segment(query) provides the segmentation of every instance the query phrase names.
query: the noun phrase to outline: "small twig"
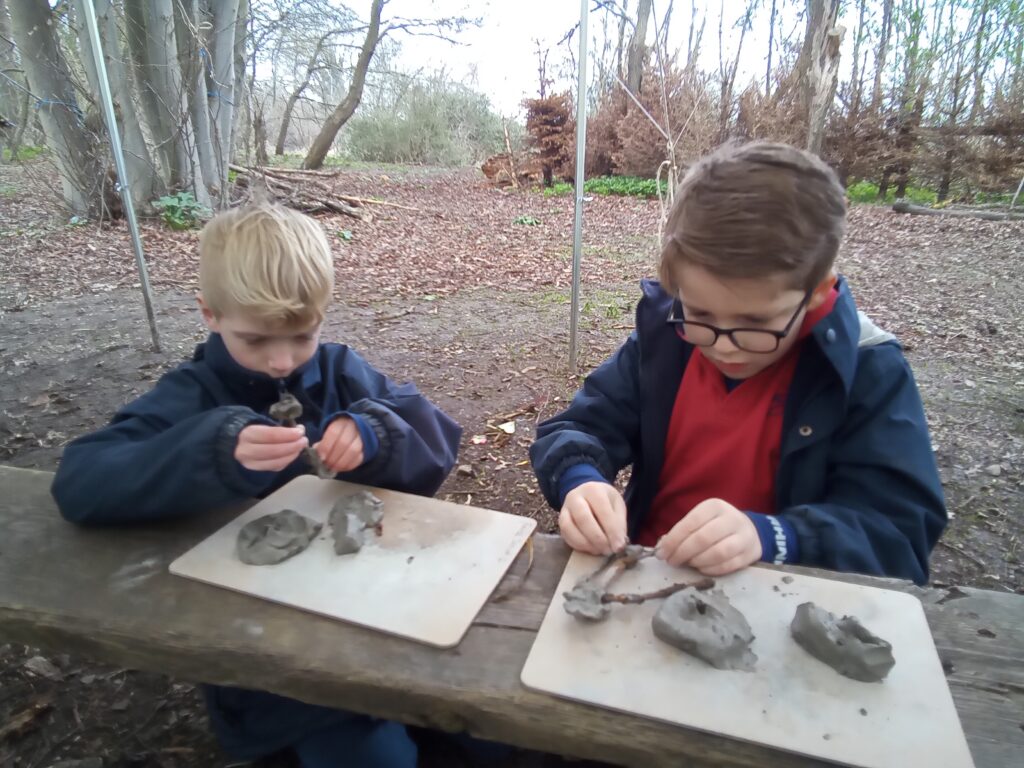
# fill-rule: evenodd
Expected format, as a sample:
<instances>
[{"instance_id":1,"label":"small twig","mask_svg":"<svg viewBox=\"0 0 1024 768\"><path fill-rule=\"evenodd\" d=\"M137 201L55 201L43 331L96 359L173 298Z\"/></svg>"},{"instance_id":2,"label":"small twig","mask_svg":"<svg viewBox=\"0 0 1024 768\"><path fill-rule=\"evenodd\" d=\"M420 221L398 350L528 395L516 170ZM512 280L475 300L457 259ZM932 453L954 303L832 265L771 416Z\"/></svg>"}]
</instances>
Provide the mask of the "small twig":
<instances>
[{"instance_id":1,"label":"small twig","mask_svg":"<svg viewBox=\"0 0 1024 768\"><path fill-rule=\"evenodd\" d=\"M494 596L491 600L492 603L504 602L521 589L530 573L534 564L534 542L533 535L526 540L521 551L527 552L527 564L525 569L522 574L517 577L513 583L504 590Z\"/></svg>"},{"instance_id":2,"label":"small twig","mask_svg":"<svg viewBox=\"0 0 1024 768\"><path fill-rule=\"evenodd\" d=\"M979 559L963 550L963 549L953 544L940 539L937 543L955 552L965 558L971 561L983 569L987 567L985 563Z\"/></svg>"},{"instance_id":3,"label":"small twig","mask_svg":"<svg viewBox=\"0 0 1024 768\"><path fill-rule=\"evenodd\" d=\"M665 598L675 593L691 587L698 591L706 591L715 587L715 581L707 576L695 582L682 582L670 585L652 592L647 593L617 594L607 593L601 596L601 603L640 604L648 600Z\"/></svg>"}]
</instances>

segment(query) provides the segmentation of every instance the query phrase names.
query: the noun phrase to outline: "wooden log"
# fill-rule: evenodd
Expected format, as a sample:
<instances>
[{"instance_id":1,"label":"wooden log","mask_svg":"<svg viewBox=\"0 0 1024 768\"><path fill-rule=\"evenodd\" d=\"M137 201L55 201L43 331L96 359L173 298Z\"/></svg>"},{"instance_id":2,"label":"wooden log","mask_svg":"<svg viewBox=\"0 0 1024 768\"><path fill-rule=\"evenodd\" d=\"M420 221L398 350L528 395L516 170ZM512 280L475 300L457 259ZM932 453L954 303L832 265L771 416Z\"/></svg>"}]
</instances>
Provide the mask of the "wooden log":
<instances>
[{"instance_id":1,"label":"wooden log","mask_svg":"<svg viewBox=\"0 0 1024 768\"><path fill-rule=\"evenodd\" d=\"M976 210L936 209L915 205L899 199L892 206L893 211L899 213L918 215L941 216L951 218L970 218L991 221L1024 221L1024 214L1016 214Z\"/></svg>"},{"instance_id":2,"label":"wooden log","mask_svg":"<svg viewBox=\"0 0 1024 768\"><path fill-rule=\"evenodd\" d=\"M521 563L498 589L506 598L486 605L459 646L448 650L436 649L170 575L168 564L240 512L239 508L167 523L92 529L77 528L60 519L49 492L53 474L0 466L0 640L86 656L118 666L155 671L182 679L259 688L311 702L548 751L623 765L708 767L823 766L822 762L748 743L560 699L524 688L518 678L568 559L568 550L557 537L537 535L533 569L520 581ZM952 591L917 588L905 583L807 570L812 575L909 591L922 599L938 650L947 668L951 689L978 768L1017 767L1024 743L1024 596L969 589Z\"/></svg>"}]
</instances>

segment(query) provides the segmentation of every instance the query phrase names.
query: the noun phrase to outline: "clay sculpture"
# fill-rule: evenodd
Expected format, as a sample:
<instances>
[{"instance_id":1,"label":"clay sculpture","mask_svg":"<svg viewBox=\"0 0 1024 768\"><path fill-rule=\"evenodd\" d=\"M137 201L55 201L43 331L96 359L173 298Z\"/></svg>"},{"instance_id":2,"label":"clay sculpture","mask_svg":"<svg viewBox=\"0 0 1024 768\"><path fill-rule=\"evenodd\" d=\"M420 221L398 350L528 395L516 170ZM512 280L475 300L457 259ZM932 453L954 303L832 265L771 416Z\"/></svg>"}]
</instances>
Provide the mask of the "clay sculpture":
<instances>
[{"instance_id":1,"label":"clay sculpture","mask_svg":"<svg viewBox=\"0 0 1024 768\"><path fill-rule=\"evenodd\" d=\"M334 505L329 516L336 554L341 555L351 554L359 551L365 543L365 531L371 529L380 535L383 516L383 501L368 491L364 491L340 498Z\"/></svg>"},{"instance_id":2,"label":"clay sculpture","mask_svg":"<svg viewBox=\"0 0 1024 768\"><path fill-rule=\"evenodd\" d=\"M721 590L705 592L686 590L675 593L662 604L652 620L653 632L659 639L720 669L752 671L758 658L749 648L755 637L743 614L735 608Z\"/></svg>"},{"instance_id":3,"label":"clay sculpture","mask_svg":"<svg viewBox=\"0 0 1024 768\"><path fill-rule=\"evenodd\" d=\"M252 565L269 565L281 562L305 550L320 530L322 526L290 509L286 509L275 513L268 514L249 522L240 529L236 543L237 554L241 562Z\"/></svg>"},{"instance_id":4,"label":"clay sculpture","mask_svg":"<svg viewBox=\"0 0 1024 768\"><path fill-rule=\"evenodd\" d=\"M791 634L795 641L810 654L846 677L863 682L876 682L884 679L895 664L891 644L868 631L855 616L846 616L840 618L810 602L798 605L790 627Z\"/></svg>"},{"instance_id":5,"label":"clay sculpture","mask_svg":"<svg viewBox=\"0 0 1024 768\"><path fill-rule=\"evenodd\" d=\"M292 427L297 426L297 421L301 416L303 411L301 403L291 393L282 392L279 401L270 406L268 413L271 418L276 420L285 426ZM334 479L334 473L324 465L319 455L311 446L307 446L303 452L308 462L320 479Z\"/></svg>"},{"instance_id":6,"label":"clay sculpture","mask_svg":"<svg viewBox=\"0 0 1024 768\"><path fill-rule=\"evenodd\" d=\"M610 603L604 599L610 585L622 572L636 565L639 560L653 554L653 550L635 545L628 545L622 552L611 554L597 570L577 583L572 590L564 593L565 601L563 605L565 611L576 618L588 621L600 621L606 618L610 610Z\"/></svg>"}]
</instances>

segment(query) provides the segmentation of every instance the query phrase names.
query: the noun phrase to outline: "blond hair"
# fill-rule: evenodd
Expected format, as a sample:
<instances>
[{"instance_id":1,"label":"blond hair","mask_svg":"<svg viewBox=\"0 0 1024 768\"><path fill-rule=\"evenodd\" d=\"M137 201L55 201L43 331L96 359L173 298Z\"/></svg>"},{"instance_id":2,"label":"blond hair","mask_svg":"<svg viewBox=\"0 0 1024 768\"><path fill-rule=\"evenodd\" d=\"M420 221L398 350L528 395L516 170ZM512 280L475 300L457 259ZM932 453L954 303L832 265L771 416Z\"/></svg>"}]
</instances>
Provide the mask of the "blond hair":
<instances>
[{"instance_id":1,"label":"blond hair","mask_svg":"<svg viewBox=\"0 0 1024 768\"><path fill-rule=\"evenodd\" d=\"M669 291L676 291L675 269L678 264L694 264L724 278L760 278L780 274L786 275L793 286L810 291L831 272L844 233L846 209L845 192L831 168L815 155L785 144L756 142L726 145L692 165L676 190L674 203L664 230L659 277Z\"/></svg>"},{"instance_id":2,"label":"blond hair","mask_svg":"<svg viewBox=\"0 0 1024 768\"><path fill-rule=\"evenodd\" d=\"M233 313L247 313L271 324L289 328L309 327L322 321L333 290L333 260L326 236L317 222L304 214L271 202L256 202L218 214L204 226L199 238L199 285L205 304L218 317Z\"/></svg>"}]
</instances>

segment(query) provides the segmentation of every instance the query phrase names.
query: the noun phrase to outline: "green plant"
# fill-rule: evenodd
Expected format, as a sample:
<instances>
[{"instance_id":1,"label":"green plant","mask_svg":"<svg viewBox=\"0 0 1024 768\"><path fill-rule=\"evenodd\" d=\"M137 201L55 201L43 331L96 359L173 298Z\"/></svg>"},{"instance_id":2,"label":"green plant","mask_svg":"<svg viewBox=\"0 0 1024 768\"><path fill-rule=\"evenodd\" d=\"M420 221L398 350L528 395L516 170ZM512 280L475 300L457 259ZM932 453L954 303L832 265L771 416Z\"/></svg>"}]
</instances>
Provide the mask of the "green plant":
<instances>
[{"instance_id":1,"label":"green plant","mask_svg":"<svg viewBox=\"0 0 1024 768\"><path fill-rule=\"evenodd\" d=\"M31 161L46 153L46 148L42 146L36 146L27 145L18 148L14 160L21 161ZM5 148L3 151L3 157L4 161L11 161L12 159L10 150Z\"/></svg>"},{"instance_id":2,"label":"green plant","mask_svg":"<svg viewBox=\"0 0 1024 768\"><path fill-rule=\"evenodd\" d=\"M194 228L201 220L209 217L212 213L208 208L197 201L191 192L179 192L172 195L166 195L154 201L153 205L160 213L162 219L169 228L176 230L184 230Z\"/></svg>"},{"instance_id":3,"label":"green plant","mask_svg":"<svg viewBox=\"0 0 1024 768\"><path fill-rule=\"evenodd\" d=\"M574 190L574 185L566 182L557 182L550 187L544 188L543 193L545 197L560 196L572 194Z\"/></svg>"},{"instance_id":4,"label":"green plant","mask_svg":"<svg viewBox=\"0 0 1024 768\"><path fill-rule=\"evenodd\" d=\"M589 179L584 184L584 191L592 194L605 195L629 196L643 198L654 198L658 196L658 182L654 179L624 176L606 176ZM661 184L662 194L667 193L667 183L663 180Z\"/></svg>"},{"instance_id":5,"label":"green plant","mask_svg":"<svg viewBox=\"0 0 1024 768\"><path fill-rule=\"evenodd\" d=\"M353 234L351 230L343 229L345 230L338 230L336 233L337 237L338 237L345 242L350 242L353 238Z\"/></svg>"},{"instance_id":6,"label":"green plant","mask_svg":"<svg viewBox=\"0 0 1024 768\"><path fill-rule=\"evenodd\" d=\"M879 199L879 186L867 180L861 180L847 187L847 195L851 202L858 203L885 204L892 204L896 199L896 190L894 186L889 186L884 200ZM909 202L921 205L934 205L938 199L935 192L927 188L912 186L907 186L904 199Z\"/></svg>"},{"instance_id":7,"label":"green plant","mask_svg":"<svg viewBox=\"0 0 1024 768\"><path fill-rule=\"evenodd\" d=\"M518 225L534 226L542 224L541 220L531 215L524 214L517 217L513 220L513 224Z\"/></svg>"}]
</instances>

